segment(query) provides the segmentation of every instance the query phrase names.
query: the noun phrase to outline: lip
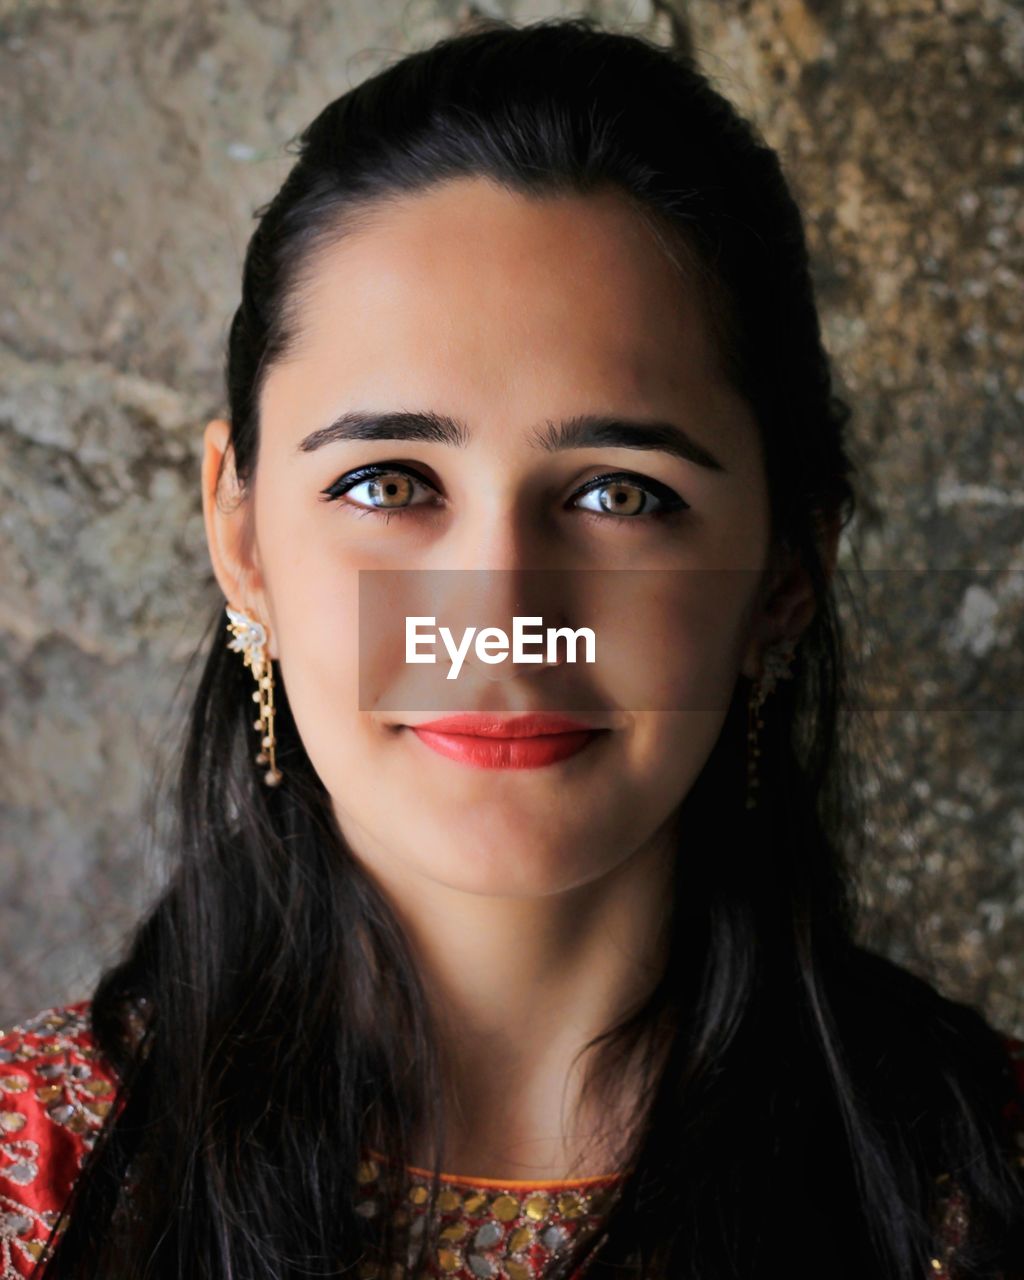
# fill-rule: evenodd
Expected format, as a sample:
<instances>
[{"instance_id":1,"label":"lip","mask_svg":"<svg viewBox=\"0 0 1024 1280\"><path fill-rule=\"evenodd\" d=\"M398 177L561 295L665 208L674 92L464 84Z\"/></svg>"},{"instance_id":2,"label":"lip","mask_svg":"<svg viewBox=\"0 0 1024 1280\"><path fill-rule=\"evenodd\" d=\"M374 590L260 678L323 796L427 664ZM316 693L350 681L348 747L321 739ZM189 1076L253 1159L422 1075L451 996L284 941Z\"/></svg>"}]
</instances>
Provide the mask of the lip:
<instances>
[{"instance_id":1,"label":"lip","mask_svg":"<svg viewBox=\"0 0 1024 1280\"><path fill-rule=\"evenodd\" d=\"M601 729L585 729L542 734L534 733L500 737L489 734L441 732L429 726L407 726L426 747L452 760L475 768L492 769L527 769L548 766L577 754L597 739L605 737L609 731Z\"/></svg>"},{"instance_id":2,"label":"lip","mask_svg":"<svg viewBox=\"0 0 1024 1280\"><path fill-rule=\"evenodd\" d=\"M575 735L600 731L601 727L568 716L552 713L533 713L501 717L498 713L467 712L406 726L418 732L424 730L434 733L504 740L556 735Z\"/></svg>"}]
</instances>

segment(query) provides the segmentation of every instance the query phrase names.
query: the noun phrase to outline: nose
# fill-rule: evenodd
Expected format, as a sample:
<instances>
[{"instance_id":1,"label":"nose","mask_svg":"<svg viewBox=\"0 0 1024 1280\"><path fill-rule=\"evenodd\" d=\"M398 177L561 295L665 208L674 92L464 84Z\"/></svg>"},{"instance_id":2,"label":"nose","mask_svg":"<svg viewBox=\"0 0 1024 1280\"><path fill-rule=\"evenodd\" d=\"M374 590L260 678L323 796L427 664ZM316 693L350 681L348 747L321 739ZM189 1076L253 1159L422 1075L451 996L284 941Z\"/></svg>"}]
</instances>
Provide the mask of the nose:
<instances>
[{"instance_id":1,"label":"nose","mask_svg":"<svg viewBox=\"0 0 1024 1280\"><path fill-rule=\"evenodd\" d=\"M548 661L544 633L548 627L564 624L557 614L558 589L551 580L559 575L554 571L523 568L467 568L441 571L445 581L439 585L438 594L444 597L437 610L438 624L447 626L455 637L462 637L468 628L474 628L474 639L467 650L464 665L487 682L500 682L561 664L563 659L557 655ZM486 628L496 628L507 637L508 647L501 661L489 662L477 654L476 640ZM531 659L524 663L513 662L512 649L516 617L525 619L524 653ZM490 651L496 656L504 648L496 643Z\"/></svg>"},{"instance_id":2,"label":"nose","mask_svg":"<svg viewBox=\"0 0 1024 1280\"><path fill-rule=\"evenodd\" d=\"M511 643L515 616L537 619L528 628L537 635L550 626L566 625L559 615L560 602L565 600L564 570L555 569L546 561L544 544L536 523L531 529L526 512L512 510L512 503L492 500L478 522L467 522L465 534L442 573L444 601L438 611L439 622L450 627L454 636L462 636L466 628L500 627ZM465 662L482 681L502 682L562 664L563 658L556 656L548 662L545 643L528 644L527 651L535 660L522 664L513 662L510 651L502 662L489 663L477 656L475 643L468 649Z\"/></svg>"}]
</instances>

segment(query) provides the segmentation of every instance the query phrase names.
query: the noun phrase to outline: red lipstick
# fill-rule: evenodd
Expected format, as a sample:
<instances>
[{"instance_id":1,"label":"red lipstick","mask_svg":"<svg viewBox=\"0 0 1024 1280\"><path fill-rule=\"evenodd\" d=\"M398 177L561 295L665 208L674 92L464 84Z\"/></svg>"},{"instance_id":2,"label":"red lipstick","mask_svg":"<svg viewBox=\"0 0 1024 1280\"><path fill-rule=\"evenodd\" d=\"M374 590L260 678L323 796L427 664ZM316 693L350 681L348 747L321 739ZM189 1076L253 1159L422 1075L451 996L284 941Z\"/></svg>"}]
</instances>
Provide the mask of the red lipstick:
<instances>
[{"instance_id":1,"label":"red lipstick","mask_svg":"<svg viewBox=\"0 0 1024 1280\"><path fill-rule=\"evenodd\" d=\"M493 713L463 713L409 726L424 745L451 759L477 768L534 768L551 764L578 753L607 730L563 715L540 713L503 717Z\"/></svg>"}]
</instances>

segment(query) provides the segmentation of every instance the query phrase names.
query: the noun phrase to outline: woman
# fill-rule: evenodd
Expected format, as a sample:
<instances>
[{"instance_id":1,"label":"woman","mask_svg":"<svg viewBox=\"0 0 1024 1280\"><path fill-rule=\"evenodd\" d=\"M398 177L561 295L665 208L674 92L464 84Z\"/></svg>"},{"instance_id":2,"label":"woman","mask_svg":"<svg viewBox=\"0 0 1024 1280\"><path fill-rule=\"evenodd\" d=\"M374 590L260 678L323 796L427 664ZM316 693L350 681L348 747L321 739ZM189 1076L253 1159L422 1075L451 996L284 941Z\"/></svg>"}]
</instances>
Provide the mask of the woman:
<instances>
[{"instance_id":1,"label":"woman","mask_svg":"<svg viewBox=\"0 0 1024 1280\"><path fill-rule=\"evenodd\" d=\"M685 58L582 19L517 28L494 22L403 59L331 103L303 133L299 159L251 237L228 349L229 418L206 426L201 489L211 560L221 593L180 762L176 864L168 886L89 1001L46 1012L6 1034L5 1274L23 1276L39 1258L49 1277L538 1276L747 1277L1008 1277L1024 1274L1024 1192L1014 1145L1020 1120L1019 1044L900 968L856 946L850 871L860 829L840 742L844 654L833 594L837 540L855 508L842 402L831 391L799 216L773 152ZM530 665L466 647L461 666L410 662L397 626L412 617L474 629L526 617L595 633L599 660L591 666L555 646ZM477 713L469 734L431 721L437 711Z\"/></svg>"}]
</instances>

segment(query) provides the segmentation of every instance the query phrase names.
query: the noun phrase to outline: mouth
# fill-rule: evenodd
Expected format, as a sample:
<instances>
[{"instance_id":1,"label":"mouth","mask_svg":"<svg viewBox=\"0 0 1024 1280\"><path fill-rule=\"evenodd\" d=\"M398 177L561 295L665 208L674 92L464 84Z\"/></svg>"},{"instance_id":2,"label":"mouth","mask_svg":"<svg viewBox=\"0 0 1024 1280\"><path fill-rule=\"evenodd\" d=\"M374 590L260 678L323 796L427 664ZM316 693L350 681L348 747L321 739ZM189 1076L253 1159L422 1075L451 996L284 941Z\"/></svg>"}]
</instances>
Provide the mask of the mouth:
<instances>
[{"instance_id":1,"label":"mouth","mask_svg":"<svg viewBox=\"0 0 1024 1280\"><path fill-rule=\"evenodd\" d=\"M500 718L494 714L466 713L407 726L421 743L440 755L471 767L493 769L517 769L549 766L577 754L611 731L607 728L589 725L575 718L545 713Z\"/></svg>"},{"instance_id":2,"label":"mouth","mask_svg":"<svg viewBox=\"0 0 1024 1280\"><path fill-rule=\"evenodd\" d=\"M567 733L591 732L605 727L594 723L556 713L533 713L505 716L495 713L465 712L405 726L416 730L497 739L516 739Z\"/></svg>"}]
</instances>

